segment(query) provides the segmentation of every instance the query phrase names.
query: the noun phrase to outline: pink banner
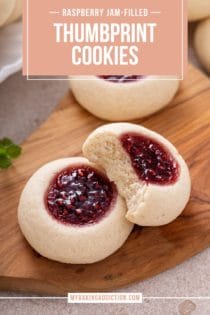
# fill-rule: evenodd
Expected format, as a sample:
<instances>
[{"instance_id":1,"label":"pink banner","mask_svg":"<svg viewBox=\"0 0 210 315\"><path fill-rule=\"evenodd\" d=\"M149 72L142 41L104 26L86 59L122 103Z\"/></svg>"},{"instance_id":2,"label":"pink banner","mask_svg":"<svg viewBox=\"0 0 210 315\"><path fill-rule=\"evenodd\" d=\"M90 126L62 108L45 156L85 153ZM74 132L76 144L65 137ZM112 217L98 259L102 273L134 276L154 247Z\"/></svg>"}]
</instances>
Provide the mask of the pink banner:
<instances>
[{"instance_id":1,"label":"pink banner","mask_svg":"<svg viewBox=\"0 0 210 315\"><path fill-rule=\"evenodd\" d=\"M107 75L112 74L171 75L175 75L182 78L185 71L187 58L187 19L186 0L131 0L127 1L119 0L113 1L109 0L103 1L91 0L87 1L81 0L25 0L23 21L24 25L24 62L23 71L24 75L46 76L65 75Z\"/></svg>"}]
</instances>

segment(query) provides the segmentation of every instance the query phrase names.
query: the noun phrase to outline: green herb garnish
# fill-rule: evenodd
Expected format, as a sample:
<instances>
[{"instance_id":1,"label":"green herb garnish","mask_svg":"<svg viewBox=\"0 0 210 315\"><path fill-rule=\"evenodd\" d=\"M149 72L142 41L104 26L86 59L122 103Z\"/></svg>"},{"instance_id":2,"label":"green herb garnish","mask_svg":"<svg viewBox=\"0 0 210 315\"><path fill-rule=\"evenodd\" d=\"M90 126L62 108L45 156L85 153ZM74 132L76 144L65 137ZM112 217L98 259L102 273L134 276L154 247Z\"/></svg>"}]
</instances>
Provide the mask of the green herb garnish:
<instances>
[{"instance_id":1,"label":"green herb garnish","mask_svg":"<svg viewBox=\"0 0 210 315\"><path fill-rule=\"evenodd\" d=\"M0 167L1 169L5 169L12 165L12 159L14 159L18 157L21 153L21 147L17 145L11 140L8 138L2 138L4 139L0 140Z\"/></svg>"}]
</instances>

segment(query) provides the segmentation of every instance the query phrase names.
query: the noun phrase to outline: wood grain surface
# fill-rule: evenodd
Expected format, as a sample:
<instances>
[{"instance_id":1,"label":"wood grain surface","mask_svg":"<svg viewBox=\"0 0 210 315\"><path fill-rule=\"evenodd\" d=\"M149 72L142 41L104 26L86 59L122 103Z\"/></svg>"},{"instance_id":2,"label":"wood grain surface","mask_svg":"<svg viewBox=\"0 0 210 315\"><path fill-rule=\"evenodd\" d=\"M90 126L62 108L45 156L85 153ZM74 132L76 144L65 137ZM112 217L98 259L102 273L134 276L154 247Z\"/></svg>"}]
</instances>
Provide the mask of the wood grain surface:
<instances>
[{"instance_id":1,"label":"wood grain surface","mask_svg":"<svg viewBox=\"0 0 210 315\"><path fill-rule=\"evenodd\" d=\"M13 167L0 173L0 289L29 291L44 294L64 294L70 291L102 291L115 289L153 276L175 266L206 248L210 245L210 169L209 165L210 147L210 87L209 80L191 66L177 96L169 106L160 112L137 122L160 133L174 143L189 165L193 184L191 199L183 213L177 220L166 226L154 228L135 228L127 241L120 250L103 261L90 265L70 265L54 262L42 257L31 248L22 236L17 223L17 207L20 194L26 182L36 169L49 161L64 157L81 155L81 147L88 134L95 128L104 123L81 108L69 92L63 100L43 125L24 142L22 156L16 160Z\"/></svg>"}]
</instances>

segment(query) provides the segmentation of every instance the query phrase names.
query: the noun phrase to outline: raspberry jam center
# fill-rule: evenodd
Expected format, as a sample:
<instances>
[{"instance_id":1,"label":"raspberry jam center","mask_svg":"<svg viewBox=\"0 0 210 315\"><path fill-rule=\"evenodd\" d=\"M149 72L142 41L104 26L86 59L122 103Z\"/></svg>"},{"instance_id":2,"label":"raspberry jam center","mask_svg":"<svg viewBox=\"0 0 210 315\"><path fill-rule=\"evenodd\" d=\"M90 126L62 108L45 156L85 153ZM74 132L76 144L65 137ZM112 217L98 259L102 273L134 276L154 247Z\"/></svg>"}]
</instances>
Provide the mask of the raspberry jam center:
<instances>
[{"instance_id":1,"label":"raspberry jam center","mask_svg":"<svg viewBox=\"0 0 210 315\"><path fill-rule=\"evenodd\" d=\"M145 77L141 75L126 75L128 76L124 75L100 75L102 76L97 76L100 78L111 82L118 83L125 83L134 82L140 80L141 80Z\"/></svg>"},{"instance_id":2,"label":"raspberry jam center","mask_svg":"<svg viewBox=\"0 0 210 315\"><path fill-rule=\"evenodd\" d=\"M121 144L130 157L132 165L140 180L144 181L148 183L163 185L172 184L178 179L179 173L179 165L173 157L163 145L151 139L141 135L128 133L124 134L120 137Z\"/></svg>"},{"instance_id":3,"label":"raspberry jam center","mask_svg":"<svg viewBox=\"0 0 210 315\"><path fill-rule=\"evenodd\" d=\"M87 166L80 166L66 169L56 175L56 176L51 183L46 195L46 200L47 208L51 215L60 222L76 225L82 225L95 223L104 217L111 208L112 204L114 201L116 193L116 189L113 183L112 183L103 175L98 171L91 167Z\"/></svg>"}]
</instances>

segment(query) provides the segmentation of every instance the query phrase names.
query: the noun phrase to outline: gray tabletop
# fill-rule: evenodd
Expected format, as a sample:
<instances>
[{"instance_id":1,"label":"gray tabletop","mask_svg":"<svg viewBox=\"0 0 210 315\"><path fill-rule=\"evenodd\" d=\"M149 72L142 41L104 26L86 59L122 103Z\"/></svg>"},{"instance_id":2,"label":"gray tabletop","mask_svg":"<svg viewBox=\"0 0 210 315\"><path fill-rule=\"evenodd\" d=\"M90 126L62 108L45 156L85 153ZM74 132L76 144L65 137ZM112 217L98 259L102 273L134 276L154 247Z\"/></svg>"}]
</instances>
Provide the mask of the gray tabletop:
<instances>
[{"instance_id":1,"label":"gray tabletop","mask_svg":"<svg viewBox=\"0 0 210 315\"><path fill-rule=\"evenodd\" d=\"M56 314L119 314L123 315L130 314L144 314L159 315L172 314L191 315L189 314L201 315L210 314L210 300L202 299L202 297L210 296L210 249L208 249L173 269L163 273L153 278L143 282L135 284L120 291L123 292L143 292L144 296L149 296L154 297L175 296L181 298L174 300L155 300L151 298L147 300L141 305L136 304L132 305L76 305L70 306L66 300L45 300L41 299L31 300L10 300L4 299L0 300L0 314L5 315L43 314L47 315ZM67 82L49 81L27 81L18 72L0 85L0 137L7 136L20 143L23 140L44 121L53 110L68 88ZM15 292L1 292L0 297L29 296L29 294L19 294ZM190 50L191 59L196 63L192 51ZM197 300L192 298L197 296Z\"/></svg>"}]
</instances>

